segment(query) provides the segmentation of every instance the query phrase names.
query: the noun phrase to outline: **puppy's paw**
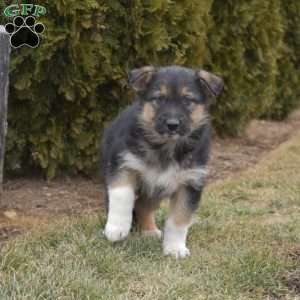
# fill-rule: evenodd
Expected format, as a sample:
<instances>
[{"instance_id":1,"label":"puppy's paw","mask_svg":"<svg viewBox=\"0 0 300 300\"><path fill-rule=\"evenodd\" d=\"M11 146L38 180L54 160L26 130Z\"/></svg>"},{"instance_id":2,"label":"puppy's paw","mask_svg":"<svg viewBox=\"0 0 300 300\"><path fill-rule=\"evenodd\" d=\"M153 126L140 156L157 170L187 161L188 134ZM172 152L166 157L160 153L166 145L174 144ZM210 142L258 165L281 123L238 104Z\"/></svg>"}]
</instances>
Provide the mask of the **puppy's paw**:
<instances>
[{"instance_id":1,"label":"puppy's paw","mask_svg":"<svg viewBox=\"0 0 300 300\"><path fill-rule=\"evenodd\" d=\"M162 237L162 231L158 229L153 229L155 230L144 230L142 231L142 235L149 237L155 237L153 238L161 239Z\"/></svg>"},{"instance_id":2,"label":"puppy's paw","mask_svg":"<svg viewBox=\"0 0 300 300\"><path fill-rule=\"evenodd\" d=\"M164 245L164 255L170 255L176 258L182 258L186 257L190 255L190 252L188 248L184 245L170 244L172 245Z\"/></svg>"},{"instance_id":3,"label":"puppy's paw","mask_svg":"<svg viewBox=\"0 0 300 300\"><path fill-rule=\"evenodd\" d=\"M106 225L105 229L104 230L104 234L109 241L114 242L123 240L128 236L130 229L130 228L115 226L110 225Z\"/></svg>"}]
</instances>

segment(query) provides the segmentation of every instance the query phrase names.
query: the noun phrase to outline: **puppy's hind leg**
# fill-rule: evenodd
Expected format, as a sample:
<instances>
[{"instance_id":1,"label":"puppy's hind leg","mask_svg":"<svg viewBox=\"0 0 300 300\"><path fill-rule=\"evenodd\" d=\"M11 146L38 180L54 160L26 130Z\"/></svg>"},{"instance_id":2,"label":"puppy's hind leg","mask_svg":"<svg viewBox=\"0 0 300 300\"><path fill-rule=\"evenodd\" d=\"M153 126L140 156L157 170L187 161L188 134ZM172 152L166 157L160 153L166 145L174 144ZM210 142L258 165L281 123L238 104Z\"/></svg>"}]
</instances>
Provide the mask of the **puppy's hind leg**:
<instances>
[{"instance_id":1,"label":"puppy's hind leg","mask_svg":"<svg viewBox=\"0 0 300 300\"><path fill-rule=\"evenodd\" d=\"M157 228L155 220L155 211L157 207L152 206L148 206L143 203L142 199L137 199L134 210L135 212L136 219L138 228L140 229L142 234L146 236L150 236L155 237L161 239L162 235L161 231Z\"/></svg>"},{"instance_id":2,"label":"puppy's hind leg","mask_svg":"<svg viewBox=\"0 0 300 300\"><path fill-rule=\"evenodd\" d=\"M131 228L133 211L135 199L135 176L128 172L123 171L123 172L114 177L109 183L107 188L108 192L108 211L107 222L104 231L104 233L108 240L113 242L125 239L129 233Z\"/></svg>"}]
</instances>

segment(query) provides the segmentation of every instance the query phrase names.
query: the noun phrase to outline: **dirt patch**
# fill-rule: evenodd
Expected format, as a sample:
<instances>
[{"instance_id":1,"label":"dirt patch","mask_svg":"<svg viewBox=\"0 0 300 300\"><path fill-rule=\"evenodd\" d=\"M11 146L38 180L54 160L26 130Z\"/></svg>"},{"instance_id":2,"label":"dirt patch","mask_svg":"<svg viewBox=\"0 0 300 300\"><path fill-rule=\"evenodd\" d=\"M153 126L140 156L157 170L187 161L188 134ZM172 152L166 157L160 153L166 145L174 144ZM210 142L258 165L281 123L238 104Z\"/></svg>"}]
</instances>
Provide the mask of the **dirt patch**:
<instances>
[{"instance_id":1,"label":"dirt patch","mask_svg":"<svg viewBox=\"0 0 300 300\"><path fill-rule=\"evenodd\" d=\"M70 215L87 214L100 208L102 203L103 195L103 189L102 184L89 180L81 178L65 179L54 180L53 182L47 182L41 179L23 179L9 180L5 183L3 197L1 200L1 207L4 214L13 210L19 215L26 213L26 215L32 215L40 217L46 215L51 216Z\"/></svg>"},{"instance_id":2,"label":"dirt patch","mask_svg":"<svg viewBox=\"0 0 300 300\"><path fill-rule=\"evenodd\" d=\"M295 247L289 250L287 254L290 259L295 262L300 264L300 246L296 247ZM300 281L300 276L299 279Z\"/></svg>"},{"instance_id":3,"label":"dirt patch","mask_svg":"<svg viewBox=\"0 0 300 300\"><path fill-rule=\"evenodd\" d=\"M295 294L300 296L300 247L298 246L293 248L292 248L287 251L287 256L297 267L293 270L284 274L282 278L283 283L287 286L287 288Z\"/></svg>"},{"instance_id":4,"label":"dirt patch","mask_svg":"<svg viewBox=\"0 0 300 300\"><path fill-rule=\"evenodd\" d=\"M81 178L60 178L49 183L41 179L36 179L20 178L22 179L6 180L4 187L4 191L0 200L0 242L24 232L33 227L37 226L42 222L51 222L51 220L64 216L72 216L99 213L103 206L103 187L101 183L94 180L89 180ZM226 178L259 162L267 153L275 148L280 144L286 141L293 135L300 133L300 110L292 115L285 122L260 121L256 120L251 122L244 136L236 138L224 138L226 139L215 138L214 141L209 169L210 169L209 183Z\"/></svg>"},{"instance_id":5,"label":"dirt patch","mask_svg":"<svg viewBox=\"0 0 300 300\"><path fill-rule=\"evenodd\" d=\"M295 270L286 274L283 279L284 284L285 283L289 290L298 295L300 295L300 269L296 269L298 270Z\"/></svg>"},{"instance_id":6,"label":"dirt patch","mask_svg":"<svg viewBox=\"0 0 300 300\"><path fill-rule=\"evenodd\" d=\"M280 122L257 120L252 121L248 127L244 136L236 138L224 138L226 139L215 138L210 164L210 181L222 179L237 172L248 168L259 162L266 154L277 147L282 143L286 141L296 134L300 132L300 111L297 111L290 116L286 121Z\"/></svg>"},{"instance_id":7,"label":"dirt patch","mask_svg":"<svg viewBox=\"0 0 300 300\"><path fill-rule=\"evenodd\" d=\"M77 216L82 214L86 215L100 212L103 206L103 188L102 184L81 178L69 178L56 180L52 182L47 182L41 179L23 179L8 180L4 185L4 191L0 203L0 249L3 242L7 241L9 237L14 237L44 223L51 222L65 216Z\"/></svg>"}]
</instances>

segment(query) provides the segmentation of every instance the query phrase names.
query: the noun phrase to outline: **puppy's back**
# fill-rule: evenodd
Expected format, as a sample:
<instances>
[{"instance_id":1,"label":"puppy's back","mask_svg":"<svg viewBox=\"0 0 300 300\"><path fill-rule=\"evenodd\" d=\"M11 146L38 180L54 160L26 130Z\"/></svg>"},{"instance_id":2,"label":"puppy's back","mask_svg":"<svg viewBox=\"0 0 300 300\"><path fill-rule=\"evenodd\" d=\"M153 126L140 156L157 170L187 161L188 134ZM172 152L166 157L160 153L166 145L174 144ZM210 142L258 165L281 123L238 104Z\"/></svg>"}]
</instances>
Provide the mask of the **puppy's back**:
<instances>
[{"instance_id":1,"label":"puppy's back","mask_svg":"<svg viewBox=\"0 0 300 300\"><path fill-rule=\"evenodd\" d=\"M105 128L102 136L101 151L101 162L103 175L105 176L106 172L106 167L109 162L117 162L118 158L118 154L126 150L131 131L136 125L137 116L139 111L139 106L137 102L135 102L119 114L113 122L109 124L108 128Z\"/></svg>"}]
</instances>

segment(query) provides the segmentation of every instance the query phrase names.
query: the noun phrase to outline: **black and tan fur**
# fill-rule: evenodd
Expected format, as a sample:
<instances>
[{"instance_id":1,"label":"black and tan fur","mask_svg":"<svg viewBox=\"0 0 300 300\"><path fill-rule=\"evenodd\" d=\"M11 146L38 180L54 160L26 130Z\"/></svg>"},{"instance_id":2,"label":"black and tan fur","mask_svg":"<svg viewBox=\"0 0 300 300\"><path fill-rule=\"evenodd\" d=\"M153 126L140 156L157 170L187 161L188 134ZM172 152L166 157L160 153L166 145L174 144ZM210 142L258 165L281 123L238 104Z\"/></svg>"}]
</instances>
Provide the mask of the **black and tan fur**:
<instances>
[{"instance_id":1,"label":"black and tan fur","mask_svg":"<svg viewBox=\"0 0 300 300\"><path fill-rule=\"evenodd\" d=\"M163 199L170 198L170 215L166 225L164 241L165 254L172 254L178 257L188 255L187 249L183 251L183 246L169 246L171 235L168 230L169 222L176 237L176 229L188 228L194 211L197 209L205 181L206 166L208 161L211 136L211 127L209 119L209 103L222 91L223 81L218 77L203 70L196 70L175 66L157 68L150 66L141 68L133 70L129 76L129 80L137 95L135 102L119 115L105 131L102 142L102 149L103 169L107 191L123 186L132 187L135 195L134 208L138 224L141 230L147 232L159 232L156 226L154 213ZM105 230L107 237L111 240L123 239L129 232L120 232L120 238L110 235L108 227L121 228L120 224L116 225L110 224ZM118 212L117 202L113 199L113 209ZM108 193L108 208L111 200ZM122 195L120 195L118 201L122 202Z\"/></svg>"}]
</instances>

